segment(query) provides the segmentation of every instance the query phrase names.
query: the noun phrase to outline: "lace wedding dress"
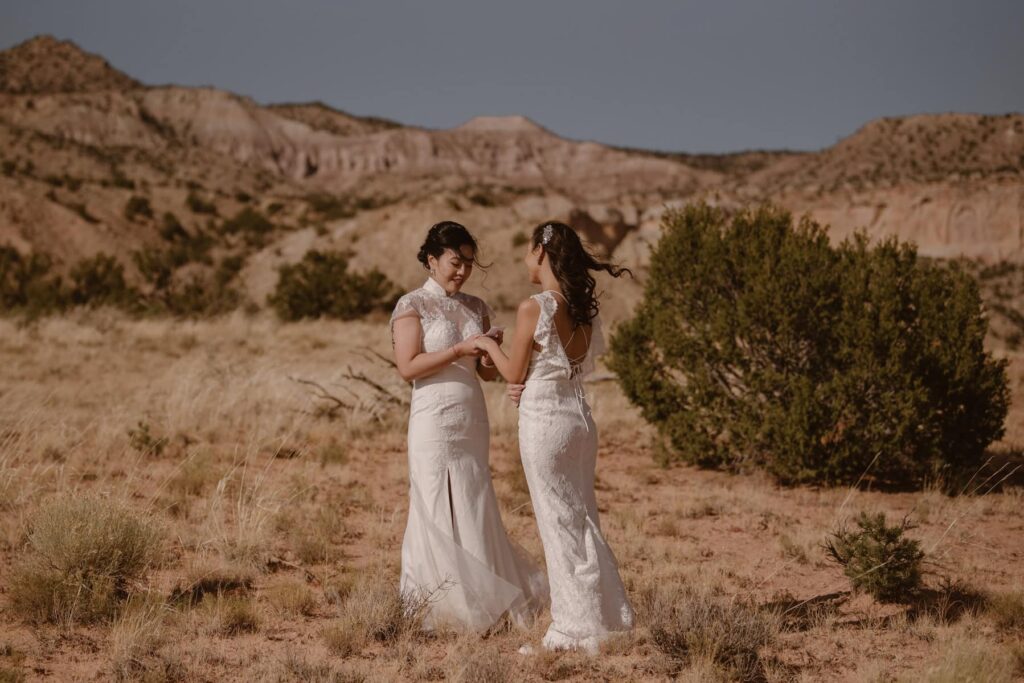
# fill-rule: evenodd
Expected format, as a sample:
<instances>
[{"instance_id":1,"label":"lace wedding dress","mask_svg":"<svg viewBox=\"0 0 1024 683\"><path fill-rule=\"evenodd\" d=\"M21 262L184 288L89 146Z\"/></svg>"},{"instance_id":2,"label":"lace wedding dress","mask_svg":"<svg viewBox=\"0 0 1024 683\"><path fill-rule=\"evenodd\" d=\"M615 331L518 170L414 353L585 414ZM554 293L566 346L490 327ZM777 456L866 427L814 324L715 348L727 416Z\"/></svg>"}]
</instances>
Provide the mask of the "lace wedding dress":
<instances>
[{"instance_id":1,"label":"lace wedding dress","mask_svg":"<svg viewBox=\"0 0 1024 683\"><path fill-rule=\"evenodd\" d=\"M499 513L489 467L489 423L484 396L476 374L476 357L462 357L432 375L413 381L408 431L408 456L410 476L410 506L401 555L401 590L428 596L430 601L425 626L433 629L443 622L482 632L496 624L506 611L515 624L526 627L548 600L547 579L521 548L509 539ZM431 277L423 286L402 296L396 305L390 323L405 316L419 316L423 332L422 348L426 353L446 349L472 335L483 332L483 317L493 319L493 312L481 299L461 292L451 295Z\"/></svg>"},{"instance_id":2,"label":"lace wedding dress","mask_svg":"<svg viewBox=\"0 0 1024 683\"><path fill-rule=\"evenodd\" d=\"M550 586L552 622L542 642L546 649L582 649L592 653L610 633L632 628L634 615L619 574L617 562L601 531L594 488L597 445L596 428L582 388L582 377L594 369L594 358L605 350L599 317L593 320L589 349L584 358L571 363L563 347L553 320L560 295L548 290L532 296L539 303L541 311L533 338L540 348L533 351L519 407L520 450L545 555Z\"/></svg>"}]
</instances>

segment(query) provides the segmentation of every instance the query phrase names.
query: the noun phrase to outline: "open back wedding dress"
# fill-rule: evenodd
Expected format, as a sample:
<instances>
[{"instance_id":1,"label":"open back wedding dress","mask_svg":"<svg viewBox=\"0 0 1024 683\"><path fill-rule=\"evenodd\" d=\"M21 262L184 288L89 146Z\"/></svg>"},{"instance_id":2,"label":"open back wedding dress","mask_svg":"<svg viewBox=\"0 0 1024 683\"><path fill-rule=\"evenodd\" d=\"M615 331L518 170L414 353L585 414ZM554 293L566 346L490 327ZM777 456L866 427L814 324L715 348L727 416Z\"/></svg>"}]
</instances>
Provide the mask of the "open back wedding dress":
<instances>
[{"instance_id":1,"label":"open back wedding dress","mask_svg":"<svg viewBox=\"0 0 1024 683\"><path fill-rule=\"evenodd\" d=\"M527 626L548 600L547 578L518 546L509 539L501 519L489 469L489 421L484 396L476 374L476 357L462 357L430 376L413 381L408 433L408 446L410 510L402 546L401 590L429 596L430 603L425 626L433 629L443 622L479 631L492 627L506 612L516 625ZM483 331L483 318L493 319L493 312L481 299L461 292L451 295L431 277L423 286L403 296L396 305L390 322L406 316L420 317L423 352L440 351Z\"/></svg>"},{"instance_id":2,"label":"open back wedding dress","mask_svg":"<svg viewBox=\"0 0 1024 683\"><path fill-rule=\"evenodd\" d=\"M520 450L546 560L551 599L552 622L542 642L546 649L578 648L595 653L601 641L613 632L631 629L635 616L619 574L617 562L601 531L594 488L598 433L583 391L582 378L594 368L594 358L605 349L599 317L593 320L589 348L584 358L571 362L564 349L554 322L559 295L548 289L533 296L541 310L534 336L539 349L534 347L519 407Z\"/></svg>"}]
</instances>

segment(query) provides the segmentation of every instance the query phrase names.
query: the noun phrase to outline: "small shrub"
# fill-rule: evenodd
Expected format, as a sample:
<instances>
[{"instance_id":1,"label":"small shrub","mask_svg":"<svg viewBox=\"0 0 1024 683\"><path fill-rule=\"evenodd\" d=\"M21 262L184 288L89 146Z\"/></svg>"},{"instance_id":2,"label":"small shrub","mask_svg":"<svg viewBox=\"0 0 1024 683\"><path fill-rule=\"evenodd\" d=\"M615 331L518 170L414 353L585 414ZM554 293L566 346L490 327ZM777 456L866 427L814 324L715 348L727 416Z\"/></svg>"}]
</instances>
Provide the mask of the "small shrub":
<instances>
[{"instance_id":1,"label":"small shrub","mask_svg":"<svg viewBox=\"0 0 1024 683\"><path fill-rule=\"evenodd\" d=\"M468 196L469 201L476 205L483 207L494 207L497 203L494 195L485 191L477 191Z\"/></svg>"},{"instance_id":2,"label":"small shrub","mask_svg":"<svg viewBox=\"0 0 1024 683\"><path fill-rule=\"evenodd\" d=\"M353 217L356 212L348 199L324 193L307 195L306 202L313 211L319 214L326 220L336 220Z\"/></svg>"},{"instance_id":3,"label":"small shrub","mask_svg":"<svg viewBox=\"0 0 1024 683\"><path fill-rule=\"evenodd\" d=\"M128 430L129 437L132 448L144 455L148 455L161 456L168 442L167 437L157 436L151 432L149 424L143 421L139 421L136 427Z\"/></svg>"},{"instance_id":4,"label":"small shrub","mask_svg":"<svg viewBox=\"0 0 1024 683\"><path fill-rule=\"evenodd\" d=\"M610 362L626 395L659 430L671 458L722 469L765 468L783 483L855 483L868 468L874 481L892 486L917 486L930 477L976 470L988 445L1003 434L1009 400L1005 362L983 348L988 326L974 279L958 267L935 267L918 259L914 246L887 238L870 247L862 232L833 248L823 227L805 218L795 226L789 213L770 206L734 214L701 203L665 213L662 237L653 253L644 297L635 317L619 326L612 338Z\"/></svg>"},{"instance_id":5,"label":"small shrub","mask_svg":"<svg viewBox=\"0 0 1024 683\"><path fill-rule=\"evenodd\" d=\"M292 321L307 318L329 317L345 319L352 319L366 314L374 310L386 310L392 307L396 299L396 287L381 273L375 269L363 274L348 272L348 254L340 252L314 250L307 253L300 263L281 266L279 270L279 279L274 293L268 297L268 302L283 320Z\"/></svg>"},{"instance_id":6,"label":"small shrub","mask_svg":"<svg viewBox=\"0 0 1024 683\"><path fill-rule=\"evenodd\" d=\"M153 211L148 198L142 196L132 195L126 204L124 212L125 218L131 221L135 221L138 217L153 218Z\"/></svg>"},{"instance_id":7,"label":"small shrub","mask_svg":"<svg viewBox=\"0 0 1024 683\"><path fill-rule=\"evenodd\" d=\"M111 183L116 187L133 190L135 189L135 182L125 176L121 170L115 167L112 171L112 176Z\"/></svg>"},{"instance_id":8,"label":"small shrub","mask_svg":"<svg viewBox=\"0 0 1024 683\"><path fill-rule=\"evenodd\" d=\"M762 680L764 673L758 650L775 640L779 627L776 619L758 608L742 603L718 599L708 594L681 587L656 587L642 595L646 621L653 643L664 653L686 664L708 662L719 668L733 680L750 681Z\"/></svg>"},{"instance_id":9,"label":"small shrub","mask_svg":"<svg viewBox=\"0 0 1024 683\"><path fill-rule=\"evenodd\" d=\"M214 215L217 213L216 206L211 202L207 202L194 192L190 191L186 197L185 204L193 213Z\"/></svg>"},{"instance_id":10,"label":"small shrub","mask_svg":"<svg viewBox=\"0 0 1024 683\"><path fill-rule=\"evenodd\" d=\"M267 238L275 229L274 224L265 217L257 210L250 207L245 207L232 218L224 222L221 228L225 234L241 234L246 243L252 246L263 246Z\"/></svg>"},{"instance_id":11,"label":"small shrub","mask_svg":"<svg viewBox=\"0 0 1024 683\"><path fill-rule=\"evenodd\" d=\"M869 514L862 511L855 521L860 530L852 531L842 526L831 534L824 546L829 556L840 565L856 590L861 590L868 593L881 602L894 602L906 600L921 586L921 562L924 556L918 541L904 537L904 532L914 527L906 518L898 525L888 526L885 513Z\"/></svg>"},{"instance_id":12,"label":"small shrub","mask_svg":"<svg viewBox=\"0 0 1024 683\"><path fill-rule=\"evenodd\" d=\"M70 272L71 285L70 300L71 304L93 306L108 305L131 309L138 303L139 293L127 284L124 274L124 266L115 258L105 254L99 254L91 258L79 261Z\"/></svg>"},{"instance_id":13,"label":"small shrub","mask_svg":"<svg viewBox=\"0 0 1024 683\"><path fill-rule=\"evenodd\" d=\"M174 270L186 262L181 257L182 255L171 250L165 250L147 246L132 252L131 256L140 274L156 290L165 289L170 283Z\"/></svg>"},{"instance_id":14,"label":"small shrub","mask_svg":"<svg viewBox=\"0 0 1024 683\"><path fill-rule=\"evenodd\" d=\"M118 503L94 496L58 498L45 503L30 517L28 532L28 556L15 568L10 584L10 594L15 608L29 619L64 623L109 618L128 594L130 583L139 578L158 559L162 540L160 532L150 521Z\"/></svg>"},{"instance_id":15,"label":"small shrub","mask_svg":"<svg viewBox=\"0 0 1024 683\"><path fill-rule=\"evenodd\" d=\"M162 296L160 301L163 311L174 315L190 317L215 315L234 310L241 302L241 294L235 289L221 283L217 273L212 278L195 275L181 285L168 289Z\"/></svg>"},{"instance_id":16,"label":"small shrub","mask_svg":"<svg viewBox=\"0 0 1024 683\"><path fill-rule=\"evenodd\" d=\"M24 256L12 247L0 246L0 312L23 312L32 317L62 309L66 304L66 293L60 275L51 275L52 263L48 256L36 253Z\"/></svg>"}]
</instances>

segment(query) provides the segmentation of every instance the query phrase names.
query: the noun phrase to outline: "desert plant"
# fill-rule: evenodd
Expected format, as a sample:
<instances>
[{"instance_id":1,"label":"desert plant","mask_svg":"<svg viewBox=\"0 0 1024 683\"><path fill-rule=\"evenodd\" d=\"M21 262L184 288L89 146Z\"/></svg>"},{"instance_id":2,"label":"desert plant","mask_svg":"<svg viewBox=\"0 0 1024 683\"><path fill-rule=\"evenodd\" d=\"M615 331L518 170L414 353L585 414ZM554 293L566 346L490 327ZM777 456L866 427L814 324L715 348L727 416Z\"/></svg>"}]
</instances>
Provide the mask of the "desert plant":
<instances>
[{"instance_id":1,"label":"desert plant","mask_svg":"<svg viewBox=\"0 0 1024 683\"><path fill-rule=\"evenodd\" d=\"M10 584L12 602L16 609L30 619L68 624L80 620L86 621L111 617L129 593L131 584L159 559L162 537L157 527L145 517L112 500L91 496L66 496L47 501L29 519L27 555L14 570Z\"/></svg>"},{"instance_id":2,"label":"desert plant","mask_svg":"<svg viewBox=\"0 0 1024 683\"><path fill-rule=\"evenodd\" d=\"M148 198L137 195L131 196L126 204L124 211L125 218L131 221L135 221L138 217L153 218L153 211Z\"/></svg>"},{"instance_id":3,"label":"desert plant","mask_svg":"<svg viewBox=\"0 0 1024 683\"><path fill-rule=\"evenodd\" d=\"M213 246L214 240L206 231L199 227L194 233L186 230L176 216L169 211L162 216L160 228L160 237L171 244L170 249L176 252L173 261L178 264L194 261L208 261L207 254Z\"/></svg>"},{"instance_id":4,"label":"desert plant","mask_svg":"<svg viewBox=\"0 0 1024 683\"><path fill-rule=\"evenodd\" d=\"M322 216L325 220L336 220L353 217L356 212L348 198L324 193L309 194L305 199L311 209Z\"/></svg>"},{"instance_id":5,"label":"desert plant","mask_svg":"<svg viewBox=\"0 0 1024 683\"><path fill-rule=\"evenodd\" d=\"M1024 631L1024 591L1018 590L1006 592L996 593L988 597L985 606L985 613L994 620L998 628L1008 631Z\"/></svg>"},{"instance_id":6,"label":"desert plant","mask_svg":"<svg viewBox=\"0 0 1024 683\"><path fill-rule=\"evenodd\" d=\"M376 642L392 645L404 637L412 635L421 629L432 596L406 593L399 590L397 579L374 572L360 580L351 590L339 606L338 617L324 629L323 636L326 644L334 653L345 656L358 652L370 642Z\"/></svg>"},{"instance_id":7,"label":"desert plant","mask_svg":"<svg viewBox=\"0 0 1024 683\"><path fill-rule=\"evenodd\" d=\"M283 612L290 614L309 616L315 613L317 606L317 599L312 590L303 582L296 580L292 580L275 585L268 590L268 598L271 603Z\"/></svg>"},{"instance_id":8,"label":"desert plant","mask_svg":"<svg viewBox=\"0 0 1024 683\"><path fill-rule=\"evenodd\" d=\"M275 225L257 210L251 207L245 207L233 217L222 224L221 229L225 234L241 234L246 243L251 246L261 246L265 243L267 238L275 229Z\"/></svg>"},{"instance_id":9,"label":"desert plant","mask_svg":"<svg viewBox=\"0 0 1024 683\"><path fill-rule=\"evenodd\" d=\"M151 672L156 673L159 662L153 662L153 655L165 637L164 630L165 606L153 601L141 600L136 604L131 599L113 624L110 634L111 670L116 680L125 681L146 680L146 673Z\"/></svg>"},{"instance_id":10,"label":"desert plant","mask_svg":"<svg viewBox=\"0 0 1024 683\"><path fill-rule=\"evenodd\" d=\"M215 204L204 200L194 192L190 191L186 198L185 203L188 208L194 213L201 214L216 214L217 210Z\"/></svg>"},{"instance_id":11,"label":"desert plant","mask_svg":"<svg viewBox=\"0 0 1024 683\"><path fill-rule=\"evenodd\" d=\"M161 456L168 442L166 437L154 435L151 429L149 423L139 420L135 428L128 429L128 435L132 448L144 455L148 455Z\"/></svg>"},{"instance_id":12,"label":"desert plant","mask_svg":"<svg viewBox=\"0 0 1024 683\"><path fill-rule=\"evenodd\" d=\"M0 312L10 313L19 312L33 316L43 314L63 308L66 303L66 293L61 277L52 273L52 261L47 255L35 253L25 256L12 247L0 246Z\"/></svg>"},{"instance_id":13,"label":"desert plant","mask_svg":"<svg viewBox=\"0 0 1024 683\"><path fill-rule=\"evenodd\" d=\"M233 310L239 305L242 297L238 290L223 282L222 271L218 271L212 276L202 276L195 274L183 283L170 288L161 297L161 310L178 316L193 317L215 315Z\"/></svg>"},{"instance_id":14,"label":"desert plant","mask_svg":"<svg viewBox=\"0 0 1024 683\"><path fill-rule=\"evenodd\" d=\"M612 337L610 365L628 397L660 431L668 459L730 469L761 466L784 482L854 483L871 463L874 480L895 485L919 485L928 476L976 469L988 444L1002 435L1009 397L1004 360L997 360L982 347L987 325L974 279L956 267L937 267L920 262L913 246L888 238L871 247L862 233L833 248L823 227L805 218L795 226L788 212L768 206L735 214L700 203L666 213L663 235L653 254L644 297L635 317L621 325Z\"/></svg>"},{"instance_id":15,"label":"desert plant","mask_svg":"<svg viewBox=\"0 0 1024 683\"><path fill-rule=\"evenodd\" d=\"M507 659L496 646L479 643L479 639L467 638L457 643L446 658L447 670L447 680L457 683L501 683L517 680L512 662Z\"/></svg>"},{"instance_id":16,"label":"desert plant","mask_svg":"<svg viewBox=\"0 0 1024 683\"><path fill-rule=\"evenodd\" d=\"M397 295L395 286L379 271L374 269L364 273L351 273L348 269L348 254L343 252L313 250L306 253L301 263L280 266L278 283L268 302L282 319L292 321L304 318L331 317L345 319L352 319L376 310L388 309L393 306Z\"/></svg>"},{"instance_id":17,"label":"desert plant","mask_svg":"<svg viewBox=\"0 0 1024 683\"><path fill-rule=\"evenodd\" d=\"M139 297L138 291L128 285L125 278L123 265L114 257L104 254L97 254L96 256L79 261L70 272L71 286L69 294L71 304L88 306L109 305L125 308L132 308L137 304Z\"/></svg>"},{"instance_id":18,"label":"desert plant","mask_svg":"<svg viewBox=\"0 0 1024 683\"><path fill-rule=\"evenodd\" d=\"M209 616L209 628L211 632L229 636L257 632L262 624L262 619L255 602L252 598L246 595L219 592L205 595L198 608Z\"/></svg>"},{"instance_id":19,"label":"desert plant","mask_svg":"<svg viewBox=\"0 0 1024 683\"><path fill-rule=\"evenodd\" d=\"M773 615L752 605L720 599L707 593L680 586L657 586L646 591L641 597L644 616L652 641L661 651L685 664L704 662L711 664L730 676L730 680L754 681L763 679L763 667L758 650L774 641L780 627Z\"/></svg>"},{"instance_id":20,"label":"desert plant","mask_svg":"<svg viewBox=\"0 0 1024 683\"><path fill-rule=\"evenodd\" d=\"M887 525L885 513L869 514L862 511L855 520L858 530L850 530L843 525L831 533L824 543L824 547L830 558L839 564L855 589L866 592L881 602L894 602L908 599L921 585L921 565L924 555L919 542L903 535L914 526L905 518L899 525Z\"/></svg>"},{"instance_id":21,"label":"desert plant","mask_svg":"<svg viewBox=\"0 0 1024 683\"><path fill-rule=\"evenodd\" d=\"M899 679L899 683L961 683L975 681L989 683L1009 683L1020 680L1021 666L1020 656L1015 656L1012 650L984 640L958 635L941 644L940 653L935 662L921 670Z\"/></svg>"}]
</instances>

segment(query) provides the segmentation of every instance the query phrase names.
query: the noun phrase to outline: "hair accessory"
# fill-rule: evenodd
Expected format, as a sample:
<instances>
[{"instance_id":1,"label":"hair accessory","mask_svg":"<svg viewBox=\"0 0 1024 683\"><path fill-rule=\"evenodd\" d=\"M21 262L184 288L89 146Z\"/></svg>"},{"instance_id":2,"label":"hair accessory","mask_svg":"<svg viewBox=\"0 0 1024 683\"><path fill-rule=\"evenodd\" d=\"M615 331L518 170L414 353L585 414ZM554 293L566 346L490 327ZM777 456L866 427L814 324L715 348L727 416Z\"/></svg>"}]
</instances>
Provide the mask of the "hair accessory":
<instances>
[{"instance_id":1,"label":"hair accessory","mask_svg":"<svg viewBox=\"0 0 1024 683\"><path fill-rule=\"evenodd\" d=\"M549 223L543 227L541 242L543 245L547 245L551 239L553 235L553 226Z\"/></svg>"}]
</instances>

